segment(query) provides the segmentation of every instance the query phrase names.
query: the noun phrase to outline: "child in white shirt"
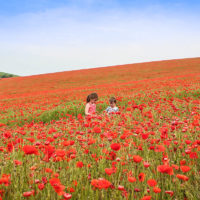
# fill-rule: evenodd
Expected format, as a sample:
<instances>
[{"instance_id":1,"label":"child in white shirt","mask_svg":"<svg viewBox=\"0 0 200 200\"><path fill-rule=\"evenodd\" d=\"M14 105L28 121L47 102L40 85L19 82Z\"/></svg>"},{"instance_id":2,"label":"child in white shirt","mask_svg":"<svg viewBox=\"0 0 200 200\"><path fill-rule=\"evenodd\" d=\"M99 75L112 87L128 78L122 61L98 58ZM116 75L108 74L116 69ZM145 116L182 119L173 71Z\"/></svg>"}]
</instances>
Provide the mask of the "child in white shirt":
<instances>
[{"instance_id":1,"label":"child in white shirt","mask_svg":"<svg viewBox=\"0 0 200 200\"><path fill-rule=\"evenodd\" d=\"M116 105L116 98L115 97L111 97L109 100L110 106L107 107L106 111L108 114L113 113L115 113L119 111L119 109Z\"/></svg>"}]
</instances>

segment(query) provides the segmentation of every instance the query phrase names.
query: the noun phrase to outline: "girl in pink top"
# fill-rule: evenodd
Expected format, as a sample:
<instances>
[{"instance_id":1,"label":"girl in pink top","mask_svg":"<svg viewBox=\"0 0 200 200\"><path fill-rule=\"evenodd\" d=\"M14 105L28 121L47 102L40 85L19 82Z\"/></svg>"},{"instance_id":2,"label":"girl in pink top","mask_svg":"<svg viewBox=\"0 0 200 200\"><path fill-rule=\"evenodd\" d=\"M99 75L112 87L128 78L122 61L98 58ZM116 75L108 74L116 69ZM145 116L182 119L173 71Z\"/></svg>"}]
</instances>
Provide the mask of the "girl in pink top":
<instances>
[{"instance_id":1,"label":"girl in pink top","mask_svg":"<svg viewBox=\"0 0 200 200\"><path fill-rule=\"evenodd\" d=\"M86 102L87 102L85 109L85 115L87 116L91 116L91 117L95 116L96 112L96 102L98 99L98 95L95 93L90 93L92 94L88 95Z\"/></svg>"}]
</instances>

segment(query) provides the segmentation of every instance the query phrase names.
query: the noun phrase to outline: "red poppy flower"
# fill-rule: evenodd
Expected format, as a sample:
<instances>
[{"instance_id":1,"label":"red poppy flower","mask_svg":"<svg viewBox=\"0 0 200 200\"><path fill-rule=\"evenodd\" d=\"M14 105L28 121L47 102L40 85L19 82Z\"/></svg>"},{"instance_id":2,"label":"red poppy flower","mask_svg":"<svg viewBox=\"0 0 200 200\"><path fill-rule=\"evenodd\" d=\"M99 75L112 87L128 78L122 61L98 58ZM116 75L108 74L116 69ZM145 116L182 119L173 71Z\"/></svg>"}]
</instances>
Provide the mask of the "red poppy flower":
<instances>
[{"instance_id":1,"label":"red poppy flower","mask_svg":"<svg viewBox=\"0 0 200 200\"><path fill-rule=\"evenodd\" d=\"M0 123L0 127L6 126L6 124Z\"/></svg>"},{"instance_id":2,"label":"red poppy flower","mask_svg":"<svg viewBox=\"0 0 200 200\"><path fill-rule=\"evenodd\" d=\"M57 178L53 178L49 180L50 184L53 186L57 184L60 184L60 180Z\"/></svg>"},{"instance_id":3,"label":"red poppy flower","mask_svg":"<svg viewBox=\"0 0 200 200\"><path fill-rule=\"evenodd\" d=\"M142 161L143 158L138 155L133 155L133 158L134 162L138 163Z\"/></svg>"},{"instance_id":4,"label":"red poppy flower","mask_svg":"<svg viewBox=\"0 0 200 200\"><path fill-rule=\"evenodd\" d=\"M48 182L46 177L42 177L42 182L45 184Z\"/></svg>"},{"instance_id":5,"label":"red poppy flower","mask_svg":"<svg viewBox=\"0 0 200 200\"><path fill-rule=\"evenodd\" d=\"M70 141L70 146L73 146L75 142L74 140L70 140L69 143Z\"/></svg>"},{"instance_id":6,"label":"red poppy flower","mask_svg":"<svg viewBox=\"0 0 200 200\"><path fill-rule=\"evenodd\" d=\"M198 156L196 152L191 152L190 154L190 158L193 159L198 159Z\"/></svg>"},{"instance_id":7,"label":"red poppy flower","mask_svg":"<svg viewBox=\"0 0 200 200\"><path fill-rule=\"evenodd\" d=\"M149 179L147 182L147 184L151 187L153 187L157 185L157 184L156 180L152 179Z\"/></svg>"},{"instance_id":8,"label":"red poppy flower","mask_svg":"<svg viewBox=\"0 0 200 200\"><path fill-rule=\"evenodd\" d=\"M105 171L105 173L109 175L109 176L117 171L115 170L117 169L111 168L106 168Z\"/></svg>"},{"instance_id":9,"label":"red poppy flower","mask_svg":"<svg viewBox=\"0 0 200 200\"><path fill-rule=\"evenodd\" d=\"M99 127L94 127L93 131L96 133L101 133L101 128Z\"/></svg>"},{"instance_id":10,"label":"red poppy flower","mask_svg":"<svg viewBox=\"0 0 200 200\"><path fill-rule=\"evenodd\" d=\"M180 163L180 165L185 165L186 163L186 161L185 160L181 160Z\"/></svg>"},{"instance_id":11,"label":"red poppy flower","mask_svg":"<svg viewBox=\"0 0 200 200\"><path fill-rule=\"evenodd\" d=\"M76 191L75 190L73 187L68 187L68 189L67 187L68 191L72 193Z\"/></svg>"},{"instance_id":12,"label":"red poppy flower","mask_svg":"<svg viewBox=\"0 0 200 200\"><path fill-rule=\"evenodd\" d=\"M58 149L57 151L56 149L55 155L58 157L62 157L62 159L65 155L66 154L64 150L60 149Z\"/></svg>"},{"instance_id":13,"label":"red poppy flower","mask_svg":"<svg viewBox=\"0 0 200 200\"><path fill-rule=\"evenodd\" d=\"M151 196L145 196L140 200L151 200Z\"/></svg>"},{"instance_id":14,"label":"red poppy flower","mask_svg":"<svg viewBox=\"0 0 200 200\"><path fill-rule=\"evenodd\" d=\"M165 147L162 145L156 145L155 149L153 150L156 152L164 152L165 151Z\"/></svg>"},{"instance_id":15,"label":"red poppy flower","mask_svg":"<svg viewBox=\"0 0 200 200\"><path fill-rule=\"evenodd\" d=\"M59 179L57 178L53 178L49 180L49 181L51 185L54 189L55 191L58 195L62 195L64 192L65 186L64 186L61 184Z\"/></svg>"},{"instance_id":16,"label":"red poppy flower","mask_svg":"<svg viewBox=\"0 0 200 200\"><path fill-rule=\"evenodd\" d=\"M186 172L190 171L191 168L189 166L185 166L183 165L181 166L180 167L181 171L185 173Z\"/></svg>"},{"instance_id":17,"label":"red poppy flower","mask_svg":"<svg viewBox=\"0 0 200 200\"><path fill-rule=\"evenodd\" d=\"M82 162L80 161L76 163L76 165L78 168L82 168L84 166Z\"/></svg>"},{"instance_id":18,"label":"red poppy flower","mask_svg":"<svg viewBox=\"0 0 200 200\"><path fill-rule=\"evenodd\" d=\"M7 139L12 137L12 134L8 131L7 131L2 135ZM0 127L1 127L1 126L0 125Z\"/></svg>"},{"instance_id":19,"label":"red poppy flower","mask_svg":"<svg viewBox=\"0 0 200 200\"><path fill-rule=\"evenodd\" d=\"M22 162L18 160L14 160L14 164L17 165L22 165Z\"/></svg>"},{"instance_id":20,"label":"red poppy flower","mask_svg":"<svg viewBox=\"0 0 200 200\"><path fill-rule=\"evenodd\" d=\"M122 146L118 143L112 143L114 144L110 144L112 145L110 146L112 150L117 151L119 151L121 147Z\"/></svg>"},{"instance_id":21,"label":"red poppy flower","mask_svg":"<svg viewBox=\"0 0 200 200\"><path fill-rule=\"evenodd\" d=\"M176 177L184 181L188 181L190 179L186 176L181 174L177 174Z\"/></svg>"},{"instance_id":22,"label":"red poppy flower","mask_svg":"<svg viewBox=\"0 0 200 200\"><path fill-rule=\"evenodd\" d=\"M45 168L45 172L48 173L52 173L53 171L53 170L49 168Z\"/></svg>"},{"instance_id":23,"label":"red poppy flower","mask_svg":"<svg viewBox=\"0 0 200 200\"><path fill-rule=\"evenodd\" d=\"M11 182L10 181L10 174L3 174L1 178L0 179L0 185L3 184L6 186L9 186Z\"/></svg>"},{"instance_id":24,"label":"red poppy flower","mask_svg":"<svg viewBox=\"0 0 200 200\"><path fill-rule=\"evenodd\" d=\"M162 172L160 173L165 173L171 175L173 175L173 168L168 165L160 165L157 167L157 171Z\"/></svg>"},{"instance_id":25,"label":"red poppy flower","mask_svg":"<svg viewBox=\"0 0 200 200\"><path fill-rule=\"evenodd\" d=\"M160 193L161 191L161 189L157 187L154 187L153 189L154 193Z\"/></svg>"},{"instance_id":26,"label":"red poppy flower","mask_svg":"<svg viewBox=\"0 0 200 200\"><path fill-rule=\"evenodd\" d=\"M91 185L99 189L106 189L110 187L111 185L111 183L107 180L103 178L98 178L100 179L94 179L91 181Z\"/></svg>"},{"instance_id":27,"label":"red poppy flower","mask_svg":"<svg viewBox=\"0 0 200 200\"><path fill-rule=\"evenodd\" d=\"M134 177L128 177L128 181L132 183L135 182L136 182L136 178Z\"/></svg>"},{"instance_id":28,"label":"red poppy flower","mask_svg":"<svg viewBox=\"0 0 200 200\"><path fill-rule=\"evenodd\" d=\"M43 190L45 186L44 183L40 183L39 185L38 183L38 188L41 190Z\"/></svg>"},{"instance_id":29,"label":"red poppy flower","mask_svg":"<svg viewBox=\"0 0 200 200\"><path fill-rule=\"evenodd\" d=\"M33 154L38 155L38 151L35 146L29 145L25 145L23 148L24 153L28 155Z\"/></svg>"},{"instance_id":30,"label":"red poppy flower","mask_svg":"<svg viewBox=\"0 0 200 200\"><path fill-rule=\"evenodd\" d=\"M14 146L12 142L9 142L7 145L7 150L8 152L12 152L14 150Z\"/></svg>"},{"instance_id":31,"label":"red poppy flower","mask_svg":"<svg viewBox=\"0 0 200 200\"><path fill-rule=\"evenodd\" d=\"M145 174L144 173L140 173L138 176L140 182L143 182L145 179Z\"/></svg>"},{"instance_id":32,"label":"red poppy flower","mask_svg":"<svg viewBox=\"0 0 200 200\"><path fill-rule=\"evenodd\" d=\"M146 140L149 136L149 133L145 133L147 134L142 134L142 139Z\"/></svg>"}]
</instances>

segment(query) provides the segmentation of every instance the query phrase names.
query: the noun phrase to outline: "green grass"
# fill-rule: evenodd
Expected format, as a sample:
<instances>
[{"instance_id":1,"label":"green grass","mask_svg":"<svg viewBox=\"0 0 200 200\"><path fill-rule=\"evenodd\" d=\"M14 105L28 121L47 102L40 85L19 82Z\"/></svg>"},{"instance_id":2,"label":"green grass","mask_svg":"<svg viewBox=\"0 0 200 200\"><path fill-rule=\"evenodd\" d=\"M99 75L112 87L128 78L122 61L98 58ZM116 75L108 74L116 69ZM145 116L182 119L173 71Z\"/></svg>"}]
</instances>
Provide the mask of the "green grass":
<instances>
[{"instance_id":1,"label":"green grass","mask_svg":"<svg viewBox=\"0 0 200 200\"><path fill-rule=\"evenodd\" d=\"M18 116L14 117L15 112L11 110L7 115L6 113L7 117L3 119L0 119L0 123L6 124L8 126L13 126L15 125L22 126L26 123L37 122L50 123L57 120L62 119L60 118L77 117L79 113L80 114L84 117L85 104L84 102L73 100L60 105L53 108L54 109L47 110L43 112L40 110L36 111L33 115L33 113L30 114L25 111L22 112L24 112L24 116L16 115ZM199 99L200 97L200 91L198 88L197 90L185 91L186 90L182 91L171 92L170 95L168 94L163 93L162 96L163 99L169 99L173 97L174 98L181 99L188 98ZM138 96L137 95L133 98L131 98L135 103L137 105L142 104L146 102L148 102L152 99L152 95L148 96L150 95ZM97 110L100 115L108 106L108 101L104 98L100 99L98 104L97 105ZM117 106L122 110L126 109L129 105L130 98L125 98L125 96L122 100L117 102ZM108 96L107 99L109 99ZM181 106L180 109L182 109Z\"/></svg>"},{"instance_id":2,"label":"green grass","mask_svg":"<svg viewBox=\"0 0 200 200\"><path fill-rule=\"evenodd\" d=\"M10 74L11 73L0 72L0 78L7 78L14 77L18 77L18 75Z\"/></svg>"},{"instance_id":3,"label":"green grass","mask_svg":"<svg viewBox=\"0 0 200 200\"><path fill-rule=\"evenodd\" d=\"M196 98L200 98L200 89L193 91L182 91L178 93L175 94L174 97L182 99L183 98L190 97L195 99Z\"/></svg>"}]
</instances>

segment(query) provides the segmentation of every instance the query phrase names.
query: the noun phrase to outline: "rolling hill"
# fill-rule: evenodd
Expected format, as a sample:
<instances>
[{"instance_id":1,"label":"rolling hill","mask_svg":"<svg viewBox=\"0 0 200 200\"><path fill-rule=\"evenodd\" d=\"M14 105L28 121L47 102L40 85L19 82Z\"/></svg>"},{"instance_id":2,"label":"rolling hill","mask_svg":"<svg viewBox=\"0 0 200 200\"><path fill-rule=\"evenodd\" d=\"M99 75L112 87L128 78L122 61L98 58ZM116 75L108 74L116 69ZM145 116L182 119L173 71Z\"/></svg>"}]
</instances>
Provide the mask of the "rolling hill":
<instances>
[{"instance_id":1,"label":"rolling hill","mask_svg":"<svg viewBox=\"0 0 200 200\"><path fill-rule=\"evenodd\" d=\"M182 199L186 200L195 199L200 199L200 153L200 58L194 58L134 64L47 74L5 79L0 80L0 167L1 171L0 180L1 189L0 198L8 200L19 199L73 200L80 199L96 200L125 199L147 200L156 199ZM99 99L91 103L96 103L96 114L91 116L85 116L86 96L93 92L98 93ZM105 110L109 104L110 96L115 96L119 112L108 114Z\"/></svg>"},{"instance_id":2,"label":"rolling hill","mask_svg":"<svg viewBox=\"0 0 200 200\"><path fill-rule=\"evenodd\" d=\"M18 76L13 74L2 72L0 72L0 78L7 78L16 77Z\"/></svg>"}]
</instances>

